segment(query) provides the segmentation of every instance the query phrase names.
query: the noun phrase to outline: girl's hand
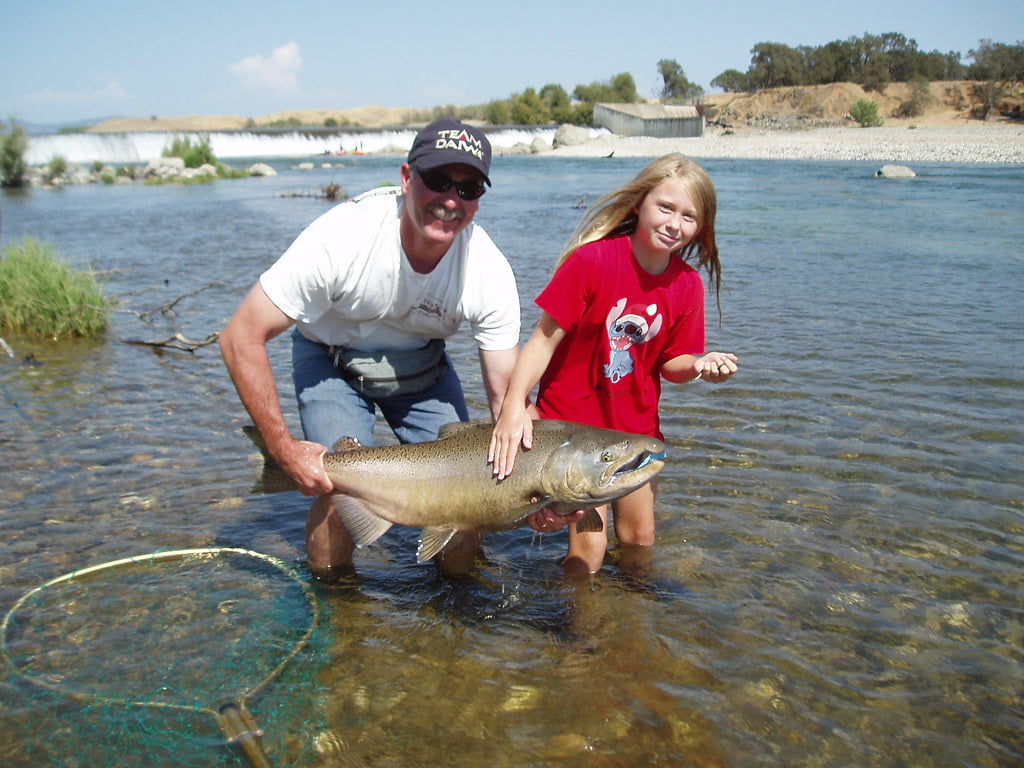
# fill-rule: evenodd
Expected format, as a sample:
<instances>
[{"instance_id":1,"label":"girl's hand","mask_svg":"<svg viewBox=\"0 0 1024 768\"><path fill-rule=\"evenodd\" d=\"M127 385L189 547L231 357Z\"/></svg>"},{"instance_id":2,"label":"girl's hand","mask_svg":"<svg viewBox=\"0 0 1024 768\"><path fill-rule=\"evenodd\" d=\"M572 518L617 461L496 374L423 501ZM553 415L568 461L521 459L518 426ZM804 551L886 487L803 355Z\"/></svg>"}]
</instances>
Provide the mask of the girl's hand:
<instances>
[{"instance_id":1,"label":"girl's hand","mask_svg":"<svg viewBox=\"0 0 1024 768\"><path fill-rule=\"evenodd\" d=\"M725 381L738 370L738 357L732 353L710 352L697 359L695 366L699 378L712 383L721 383Z\"/></svg>"},{"instance_id":2,"label":"girl's hand","mask_svg":"<svg viewBox=\"0 0 1024 768\"><path fill-rule=\"evenodd\" d=\"M532 447L532 420L524 407L512 408L505 406L502 410L492 433L488 454L488 462L493 464L493 473L497 480L503 480L512 473L519 444L527 451Z\"/></svg>"}]
</instances>

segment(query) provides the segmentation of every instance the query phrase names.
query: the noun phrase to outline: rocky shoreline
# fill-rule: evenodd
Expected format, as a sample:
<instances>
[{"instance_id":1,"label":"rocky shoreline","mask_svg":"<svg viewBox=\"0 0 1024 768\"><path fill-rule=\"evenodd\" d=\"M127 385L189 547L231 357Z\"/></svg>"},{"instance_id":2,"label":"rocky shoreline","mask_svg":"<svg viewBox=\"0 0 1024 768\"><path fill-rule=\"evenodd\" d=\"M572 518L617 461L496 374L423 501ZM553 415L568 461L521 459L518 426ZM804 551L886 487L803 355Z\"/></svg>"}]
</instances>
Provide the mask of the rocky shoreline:
<instances>
[{"instance_id":1,"label":"rocky shoreline","mask_svg":"<svg viewBox=\"0 0 1024 768\"><path fill-rule=\"evenodd\" d=\"M558 128L552 145L539 138L534 143L495 149L495 155L518 154L588 158L621 157L652 158L676 151L693 158L791 160L860 161L909 166L915 163L948 163L1024 165L1024 123L971 121L955 125L895 125L869 128L851 127L826 127L801 130L708 127L703 136L692 138L625 137L609 134L594 137L591 131L568 125ZM178 158L162 158L146 166L86 168L74 164L54 178L43 165L29 167L25 182L32 186L59 186L67 184L109 183L123 184L146 178L162 181L185 181L193 177L216 178L216 168L186 169ZM246 175L269 175L273 170L266 166L246 170ZM390 147L380 153L401 156L407 151L400 147ZM311 161L298 167L315 167Z\"/></svg>"},{"instance_id":2,"label":"rocky shoreline","mask_svg":"<svg viewBox=\"0 0 1024 768\"><path fill-rule=\"evenodd\" d=\"M611 136L600 137L583 143L558 146L546 154L570 157L655 157L671 152L679 152L696 159L705 158L864 161L887 163L941 162L964 163L1024 164L1024 124L980 121L951 126L932 126L834 127L795 131L767 130L724 130L710 125L703 137L665 139Z\"/></svg>"}]
</instances>

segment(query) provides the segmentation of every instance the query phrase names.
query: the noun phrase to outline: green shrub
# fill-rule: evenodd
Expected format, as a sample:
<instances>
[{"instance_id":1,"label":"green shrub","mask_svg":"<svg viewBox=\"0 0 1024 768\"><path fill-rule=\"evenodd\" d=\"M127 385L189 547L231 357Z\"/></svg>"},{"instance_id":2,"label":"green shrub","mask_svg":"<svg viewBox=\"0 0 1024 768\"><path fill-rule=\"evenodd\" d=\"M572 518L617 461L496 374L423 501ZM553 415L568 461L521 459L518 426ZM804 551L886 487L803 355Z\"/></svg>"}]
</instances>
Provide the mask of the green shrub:
<instances>
[{"instance_id":1,"label":"green shrub","mask_svg":"<svg viewBox=\"0 0 1024 768\"><path fill-rule=\"evenodd\" d=\"M218 178L231 179L246 178L252 175L248 170L232 168L218 161L216 164Z\"/></svg>"},{"instance_id":2,"label":"green shrub","mask_svg":"<svg viewBox=\"0 0 1024 768\"><path fill-rule=\"evenodd\" d=\"M44 169L43 175L46 182L50 183L64 176L67 171L68 165L66 159L60 155L54 155Z\"/></svg>"},{"instance_id":3,"label":"green shrub","mask_svg":"<svg viewBox=\"0 0 1024 768\"><path fill-rule=\"evenodd\" d=\"M852 118L863 127L867 127L878 126L882 124L882 120L878 115L878 107L876 102L865 99L859 99L853 106L850 113Z\"/></svg>"},{"instance_id":4,"label":"green shrub","mask_svg":"<svg viewBox=\"0 0 1024 768\"><path fill-rule=\"evenodd\" d=\"M10 132L4 134L0 139L0 186L7 187L23 187L26 168L24 157L28 147L27 139L22 128L12 118ZM4 121L0 121L1 128Z\"/></svg>"},{"instance_id":5,"label":"green shrub","mask_svg":"<svg viewBox=\"0 0 1024 768\"><path fill-rule=\"evenodd\" d=\"M103 295L102 288L92 272L75 270L57 258L52 248L26 236L22 242L7 245L0 256L0 327L40 337L48 337L55 340L93 335L105 329L108 322L108 303Z\"/></svg>"},{"instance_id":6,"label":"green shrub","mask_svg":"<svg viewBox=\"0 0 1024 768\"><path fill-rule=\"evenodd\" d=\"M926 109L934 100L930 93L928 81L920 77L912 79L909 83L910 93L907 98L902 101L897 111L897 117L917 117L923 115Z\"/></svg>"},{"instance_id":7,"label":"green shrub","mask_svg":"<svg viewBox=\"0 0 1024 768\"><path fill-rule=\"evenodd\" d=\"M204 164L216 165L216 159L211 147L209 137L204 135L193 144L192 139L187 136L175 136L170 146L165 148L161 155L165 157L179 157L183 159L187 168L197 168Z\"/></svg>"}]
</instances>

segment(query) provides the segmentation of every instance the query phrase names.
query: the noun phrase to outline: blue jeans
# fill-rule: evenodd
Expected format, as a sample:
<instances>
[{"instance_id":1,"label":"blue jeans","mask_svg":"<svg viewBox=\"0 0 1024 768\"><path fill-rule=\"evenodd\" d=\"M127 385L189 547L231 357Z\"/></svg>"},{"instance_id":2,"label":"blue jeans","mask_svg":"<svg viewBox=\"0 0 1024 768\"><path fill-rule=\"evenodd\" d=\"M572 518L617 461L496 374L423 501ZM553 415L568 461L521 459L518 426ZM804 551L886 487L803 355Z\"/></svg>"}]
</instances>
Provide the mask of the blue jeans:
<instances>
[{"instance_id":1,"label":"blue jeans","mask_svg":"<svg viewBox=\"0 0 1024 768\"><path fill-rule=\"evenodd\" d=\"M448 423L468 420L468 411L460 381L449 359L446 372L434 386L420 393L382 398L370 398L356 390L344 380L334 365L326 347L308 340L295 330L292 335L292 353L293 379L303 431L306 439L330 447L341 437L353 437L366 446L373 445L373 430L378 408L400 442L413 443L435 440L440 427Z\"/></svg>"}]
</instances>

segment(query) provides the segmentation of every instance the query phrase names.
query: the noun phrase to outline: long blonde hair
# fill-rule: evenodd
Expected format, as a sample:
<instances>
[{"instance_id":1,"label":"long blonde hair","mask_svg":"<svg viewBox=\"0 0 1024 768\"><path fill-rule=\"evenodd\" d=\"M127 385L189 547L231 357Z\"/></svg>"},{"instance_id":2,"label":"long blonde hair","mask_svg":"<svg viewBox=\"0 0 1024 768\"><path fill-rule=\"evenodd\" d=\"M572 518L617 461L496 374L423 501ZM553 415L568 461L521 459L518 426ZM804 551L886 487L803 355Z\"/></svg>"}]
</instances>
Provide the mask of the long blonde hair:
<instances>
[{"instance_id":1,"label":"long blonde hair","mask_svg":"<svg viewBox=\"0 0 1024 768\"><path fill-rule=\"evenodd\" d=\"M574 251L582 245L609 237L631 234L635 231L637 220L637 209L650 191L669 178L676 178L681 182L697 209L699 226L695 237L686 245L673 253L687 263L696 262L696 268L704 267L718 300L721 278L721 268L715 236L715 220L717 209L717 197L713 183L704 169L683 154L671 153L652 161L628 183L602 197L587 212L559 257L558 266Z\"/></svg>"}]
</instances>

